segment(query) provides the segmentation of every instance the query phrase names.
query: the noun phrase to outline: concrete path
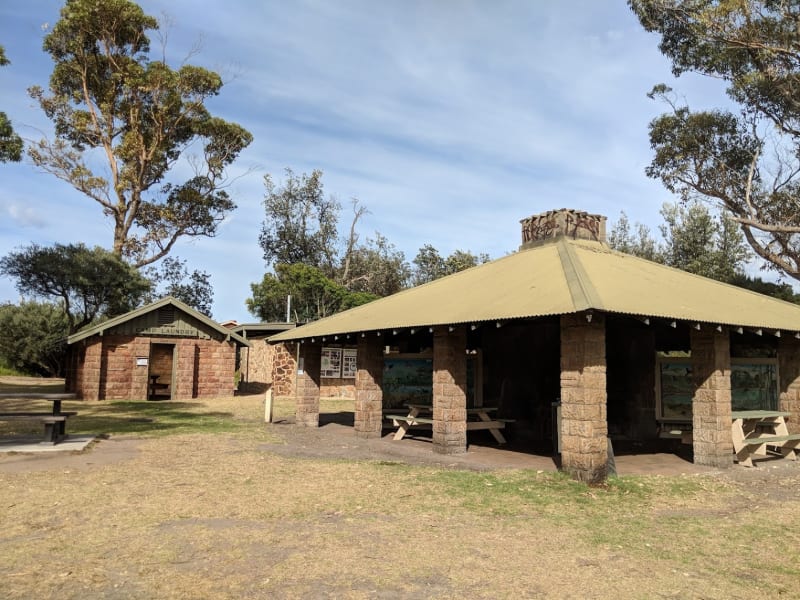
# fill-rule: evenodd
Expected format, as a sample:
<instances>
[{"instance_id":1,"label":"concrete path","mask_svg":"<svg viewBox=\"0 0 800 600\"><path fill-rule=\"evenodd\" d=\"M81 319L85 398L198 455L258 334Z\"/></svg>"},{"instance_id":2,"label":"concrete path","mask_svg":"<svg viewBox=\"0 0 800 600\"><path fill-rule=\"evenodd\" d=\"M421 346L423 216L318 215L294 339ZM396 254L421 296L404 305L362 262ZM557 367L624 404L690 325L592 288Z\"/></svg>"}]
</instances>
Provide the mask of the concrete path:
<instances>
[{"instance_id":1,"label":"concrete path","mask_svg":"<svg viewBox=\"0 0 800 600\"><path fill-rule=\"evenodd\" d=\"M0 438L0 453L48 453L78 451L84 450L97 437L90 435L68 435L67 438L56 444L51 444L41 443L41 436L34 437L28 436L24 437L4 438Z\"/></svg>"}]
</instances>

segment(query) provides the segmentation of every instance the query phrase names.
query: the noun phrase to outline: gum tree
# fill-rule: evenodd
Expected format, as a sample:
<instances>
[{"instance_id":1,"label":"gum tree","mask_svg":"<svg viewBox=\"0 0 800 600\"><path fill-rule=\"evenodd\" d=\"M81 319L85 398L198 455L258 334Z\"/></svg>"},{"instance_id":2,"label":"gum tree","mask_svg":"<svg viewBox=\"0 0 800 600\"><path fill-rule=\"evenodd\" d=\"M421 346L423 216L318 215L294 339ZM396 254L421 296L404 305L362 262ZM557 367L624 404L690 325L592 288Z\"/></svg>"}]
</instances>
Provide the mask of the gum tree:
<instances>
[{"instance_id":1,"label":"gum tree","mask_svg":"<svg viewBox=\"0 0 800 600\"><path fill-rule=\"evenodd\" d=\"M204 103L219 93L223 82L217 73L186 63L174 70L164 60L151 58L149 32L158 30L158 22L130 0L67 0L59 19L43 43L55 63L47 91L37 86L28 90L54 124L55 139L43 139L28 149L34 164L65 181L97 203L113 224L112 253L138 267L151 264L166 256L180 237L214 236L222 219L236 206L225 190L226 169L253 138L242 126L211 115ZM177 173L179 164L181 173L192 170L188 178ZM190 155L189 146L199 149L196 155Z\"/></svg>"},{"instance_id":2,"label":"gum tree","mask_svg":"<svg viewBox=\"0 0 800 600\"><path fill-rule=\"evenodd\" d=\"M727 82L727 94L739 111L721 109L696 111L676 102L668 86L658 84L650 94L666 100L672 110L650 123L650 139L655 155L646 172L684 199L700 199L723 207L738 224L751 248L774 268L800 280L800 30L800 4L783 0L629 0L629 4L645 29L660 35L660 51L672 61L673 74L696 73Z\"/></svg>"}]
</instances>

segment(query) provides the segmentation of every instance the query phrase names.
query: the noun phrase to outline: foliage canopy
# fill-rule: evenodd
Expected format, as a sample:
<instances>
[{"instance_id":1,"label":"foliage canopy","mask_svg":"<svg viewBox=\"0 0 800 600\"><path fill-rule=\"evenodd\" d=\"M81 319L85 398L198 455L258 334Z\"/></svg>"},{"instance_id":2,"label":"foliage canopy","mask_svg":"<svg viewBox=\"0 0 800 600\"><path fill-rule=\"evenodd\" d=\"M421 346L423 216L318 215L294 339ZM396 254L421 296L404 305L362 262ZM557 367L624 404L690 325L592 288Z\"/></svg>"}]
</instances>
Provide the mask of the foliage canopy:
<instances>
[{"instance_id":1,"label":"foliage canopy","mask_svg":"<svg viewBox=\"0 0 800 600\"><path fill-rule=\"evenodd\" d=\"M251 283L252 297L246 300L247 309L263 321L279 322L286 319L287 296L291 296L291 313L290 318L297 322L313 321L374 300L377 296L363 292L353 292L327 278L323 272L316 267L299 263L289 265L281 264L275 265L275 274L267 273L260 283Z\"/></svg>"},{"instance_id":2,"label":"foliage canopy","mask_svg":"<svg viewBox=\"0 0 800 600\"><path fill-rule=\"evenodd\" d=\"M284 319L287 296L291 294L295 320L306 321L317 319L369 301L396 293L409 286L435 279L489 261L488 255L457 250L444 259L433 246L427 245L420 250L413 269L406 260L404 254L379 232L361 242L357 227L361 218L369 212L356 198L352 200L353 215L347 235L339 234L339 216L342 206L333 196L325 198L322 181L322 171L316 170L299 176L287 167L285 181L278 186L268 174L265 178L266 192L264 202L265 216L259 241L267 267L273 269L274 273L267 273L261 282L251 284L253 296L245 301L249 311L264 320L279 321Z\"/></svg>"},{"instance_id":3,"label":"foliage canopy","mask_svg":"<svg viewBox=\"0 0 800 600\"><path fill-rule=\"evenodd\" d=\"M17 162L21 160L23 147L22 139L15 132L10 121L5 113L0 110L0 162ZM3 46L0 46L0 67L8 65L9 61L6 56Z\"/></svg>"},{"instance_id":4,"label":"foliage canopy","mask_svg":"<svg viewBox=\"0 0 800 600\"><path fill-rule=\"evenodd\" d=\"M26 373L55 377L62 376L64 372L66 348L66 338L69 332L69 323L66 314L62 308L52 303L40 303L29 301L18 305L0 304L0 356L9 366Z\"/></svg>"},{"instance_id":5,"label":"foliage canopy","mask_svg":"<svg viewBox=\"0 0 800 600\"><path fill-rule=\"evenodd\" d=\"M447 257L442 257L436 248L429 244L425 244L418 252L413 261L414 265L412 280L414 285L420 285L487 262L491 259L484 253L476 255L469 251L456 250Z\"/></svg>"},{"instance_id":6,"label":"foliage canopy","mask_svg":"<svg viewBox=\"0 0 800 600\"><path fill-rule=\"evenodd\" d=\"M16 287L20 294L59 302L66 315L69 333L73 333L102 316L110 317L127 312L137 306L152 284L136 268L122 261L112 253L98 247L91 249L82 244L70 245L56 244L50 248L33 244L16 252L11 252L0 260L0 273L16 280Z\"/></svg>"},{"instance_id":7,"label":"foliage canopy","mask_svg":"<svg viewBox=\"0 0 800 600\"><path fill-rule=\"evenodd\" d=\"M608 233L608 245L616 250L754 291L790 302L800 303L800 298L788 283L775 283L745 274L745 265L752 255L738 227L725 212L714 215L705 204L696 201L685 205L665 203L660 211L664 221L660 226L661 241L657 241L646 226L638 223L632 228L624 212Z\"/></svg>"},{"instance_id":8,"label":"foliage canopy","mask_svg":"<svg viewBox=\"0 0 800 600\"><path fill-rule=\"evenodd\" d=\"M609 233L608 240L609 246L617 250L709 278L729 283L743 275L745 263L751 255L740 231L726 213L714 215L705 204L695 201L686 205L665 203L660 212L664 221L660 227L661 241L657 241L652 237L648 228L640 224L636 224L634 233L624 212Z\"/></svg>"},{"instance_id":9,"label":"foliage canopy","mask_svg":"<svg viewBox=\"0 0 800 600\"><path fill-rule=\"evenodd\" d=\"M264 177L266 192L264 200L265 218L259 240L266 264L287 264L302 263L319 268L329 277L333 275L337 259L338 241L337 227L340 204L332 197L325 198L321 171L315 169L310 175L304 174L298 176L288 167L285 171L286 179L282 185L276 185L269 174Z\"/></svg>"},{"instance_id":10,"label":"foliage canopy","mask_svg":"<svg viewBox=\"0 0 800 600\"><path fill-rule=\"evenodd\" d=\"M800 93L800 4L794 1L762 0L627 0L644 28L661 36L660 51L671 60L675 76L690 71L725 81L729 98L740 107L738 113L725 110L693 111L675 102L667 85L657 85L650 94L667 100L672 110L650 123L650 141L655 154L646 174L662 181L667 188L686 199L699 198L723 206L739 226L752 249L772 267L800 280Z\"/></svg>"}]
</instances>

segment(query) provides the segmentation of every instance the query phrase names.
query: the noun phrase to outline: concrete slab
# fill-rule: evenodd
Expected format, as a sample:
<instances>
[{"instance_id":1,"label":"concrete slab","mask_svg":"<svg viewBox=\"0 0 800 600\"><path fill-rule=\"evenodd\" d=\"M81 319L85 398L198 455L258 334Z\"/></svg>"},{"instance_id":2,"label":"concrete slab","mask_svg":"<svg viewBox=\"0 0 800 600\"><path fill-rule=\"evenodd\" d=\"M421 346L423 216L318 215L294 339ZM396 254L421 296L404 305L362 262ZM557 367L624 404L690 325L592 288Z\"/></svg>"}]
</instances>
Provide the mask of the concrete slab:
<instances>
[{"instance_id":1,"label":"concrete slab","mask_svg":"<svg viewBox=\"0 0 800 600\"><path fill-rule=\"evenodd\" d=\"M76 451L82 451L97 437L90 435L68 435L65 439L54 445L41 443L41 437L28 437L0 438L0 453L46 453Z\"/></svg>"}]
</instances>

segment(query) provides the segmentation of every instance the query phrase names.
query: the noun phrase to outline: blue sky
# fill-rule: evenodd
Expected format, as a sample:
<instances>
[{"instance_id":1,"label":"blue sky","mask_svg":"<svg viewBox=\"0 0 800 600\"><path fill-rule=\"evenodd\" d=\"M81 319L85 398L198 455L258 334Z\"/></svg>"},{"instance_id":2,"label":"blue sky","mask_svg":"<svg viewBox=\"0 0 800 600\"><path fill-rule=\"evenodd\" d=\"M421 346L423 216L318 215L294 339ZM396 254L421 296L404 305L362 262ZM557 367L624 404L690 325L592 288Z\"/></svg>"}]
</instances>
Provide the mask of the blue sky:
<instances>
[{"instance_id":1,"label":"blue sky","mask_svg":"<svg viewBox=\"0 0 800 600\"><path fill-rule=\"evenodd\" d=\"M214 318L253 322L243 303L266 270L257 238L263 218L264 174L281 183L286 166L299 173L322 169L326 193L335 195L345 207L342 220L348 222L349 199L358 198L371 212L360 224L362 239L380 231L411 260L422 245L430 243L444 255L460 248L499 257L519 247L519 219L547 210L568 207L601 213L616 221L621 211L657 230L660 206L674 197L643 173L651 157L646 125L665 108L645 96L656 82L671 83L696 109L725 103L721 83L687 75L675 81L653 35L644 32L623 0L495 1L431 0L326 0L197 2L186 0L144 0L139 3L148 14L168 20L167 59L174 66L185 60L220 72L228 83L209 106L214 114L245 126L256 138L233 167L230 193L238 205L214 238L180 242L174 253L195 268L210 271L215 292ZM0 256L34 241L41 244L81 242L109 247L113 230L96 203L28 163L0 166ZM60 0L31 0L0 3L0 41L13 64L0 70L0 105L23 137L34 140L51 134L49 122L24 92L31 84L46 87L53 63L40 47L47 28L59 20ZM12 281L0 277L0 302L19 300Z\"/></svg>"}]
</instances>

